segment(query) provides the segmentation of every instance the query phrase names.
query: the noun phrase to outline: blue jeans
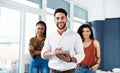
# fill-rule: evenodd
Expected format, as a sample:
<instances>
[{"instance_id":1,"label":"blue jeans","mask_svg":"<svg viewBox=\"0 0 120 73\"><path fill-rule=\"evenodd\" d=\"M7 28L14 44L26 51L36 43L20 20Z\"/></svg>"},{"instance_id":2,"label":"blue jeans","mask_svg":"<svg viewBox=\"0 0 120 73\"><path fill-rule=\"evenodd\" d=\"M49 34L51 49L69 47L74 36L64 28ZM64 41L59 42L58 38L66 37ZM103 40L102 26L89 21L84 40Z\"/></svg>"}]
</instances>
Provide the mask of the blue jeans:
<instances>
[{"instance_id":1,"label":"blue jeans","mask_svg":"<svg viewBox=\"0 0 120 73\"><path fill-rule=\"evenodd\" d=\"M48 66L48 60L43 59L39 56L35 57L34 59L32 59L29 70L29 73L50 73L50 68Z\"/></svg>"},{"instance_id":2,"label":"blue jeans","mask_svg":"<svg viewBox=\"0 0 120 73\"><path fill-rule=\"evenodd\" d=\"M89 68L91 67L79 66L75 69L75 73L95 73L95 71L93 71Z\"/></svg>"}]
</instances>

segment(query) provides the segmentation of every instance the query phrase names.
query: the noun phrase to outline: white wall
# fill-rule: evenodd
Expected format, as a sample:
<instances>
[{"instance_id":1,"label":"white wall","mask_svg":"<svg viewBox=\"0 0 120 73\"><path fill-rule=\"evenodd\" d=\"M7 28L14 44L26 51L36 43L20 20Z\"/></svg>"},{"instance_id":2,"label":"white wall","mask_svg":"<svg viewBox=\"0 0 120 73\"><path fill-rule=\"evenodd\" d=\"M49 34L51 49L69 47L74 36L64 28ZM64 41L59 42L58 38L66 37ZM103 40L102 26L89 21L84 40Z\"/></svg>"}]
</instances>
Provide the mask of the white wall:
<instances>
[{"instance_id":1,"label":"white wall","mask_svg":"<svg viewBox=\"0 0 120 73\"><path fill-rule=\"evenodd\" d=\"M106 18L118 18L119 17L120 19L120 0L105 0L105 14Z\"/></svg>"},{"instance_id":2,"label":"white wall","mask_svg":"<svg viewBox=\"0 0 120 73\"><path fill-rule=\"evenodd\" d=\"M100 20L104 20L106 18L120 18L120 0L75 0L75 1L81 5L79 6L83 6L82 7L87 9L88 11L88 21Z\"/></svg>"},{"instance_id":3,"label":"white wall","mask_svg":"<svg viewBox=\"0 0 120 73\"><path fill-rule=\"evenodd\" d=\"M105 8L105 4L104 0L94 0L90 1L92 0L87 1L89 2L88 9L88 21L99 20L104 20L105 18L105 11L104 6Z\"/></svg>"}]
</instances>

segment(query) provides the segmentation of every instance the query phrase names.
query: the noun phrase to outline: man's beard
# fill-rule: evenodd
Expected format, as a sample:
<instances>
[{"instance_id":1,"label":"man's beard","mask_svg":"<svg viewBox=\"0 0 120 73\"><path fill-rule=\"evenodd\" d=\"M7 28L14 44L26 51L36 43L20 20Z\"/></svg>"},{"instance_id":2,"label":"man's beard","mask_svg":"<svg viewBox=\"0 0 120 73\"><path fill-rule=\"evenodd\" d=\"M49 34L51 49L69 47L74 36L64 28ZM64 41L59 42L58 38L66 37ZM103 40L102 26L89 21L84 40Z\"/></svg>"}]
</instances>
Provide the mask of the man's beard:
<instances>
[{"instance_id":1,"label":"man's beard","mask_svg":"<svg viewBox=\"0 0 120 73\"><path fill-rule=\"evenodd\" d=\"M57 25L58 29L63 29L66 27L66 23L65 23L62 28L58 26L60 25L58 23Z\"/></svg>"}]
</instances>

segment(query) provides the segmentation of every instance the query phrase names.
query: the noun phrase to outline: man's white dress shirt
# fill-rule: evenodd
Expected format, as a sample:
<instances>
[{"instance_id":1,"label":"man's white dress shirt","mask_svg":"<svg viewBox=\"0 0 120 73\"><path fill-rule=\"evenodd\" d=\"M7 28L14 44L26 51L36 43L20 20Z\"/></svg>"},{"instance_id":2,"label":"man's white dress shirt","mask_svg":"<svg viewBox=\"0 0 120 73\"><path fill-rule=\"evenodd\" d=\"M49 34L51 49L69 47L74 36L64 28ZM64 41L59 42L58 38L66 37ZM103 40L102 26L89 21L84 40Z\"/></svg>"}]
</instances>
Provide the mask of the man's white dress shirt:
<instances>
[{"instance_id":1,"label":"man's white dress shirt","mask_svg":"<svg viewBox=\"0 0 120 73\"><path fill-rule=\"evenodd\" d=\"M62 47L63 50L68 50L70 52L70 56L73 57L75 57L77 60L77 62L78 63L73 62L66 62L62 60L60 60L57 56L53 56L49 59L49 63L48 64L51 69L60 70L58 71L63 71L71 69L74 69L76 66L76 64L81 62L82 61L84 57L84 53L82 41L79 35L80 34L78 34L75 32L74 32L67 28L67 30L61 35L57 32L58 31L54 32L50 35L46 37L45 44L42 50L41 54L42 58L44 58L43 54L47 51L55 51L56 48L61 47Z\"/></svg>"}]
</instances>

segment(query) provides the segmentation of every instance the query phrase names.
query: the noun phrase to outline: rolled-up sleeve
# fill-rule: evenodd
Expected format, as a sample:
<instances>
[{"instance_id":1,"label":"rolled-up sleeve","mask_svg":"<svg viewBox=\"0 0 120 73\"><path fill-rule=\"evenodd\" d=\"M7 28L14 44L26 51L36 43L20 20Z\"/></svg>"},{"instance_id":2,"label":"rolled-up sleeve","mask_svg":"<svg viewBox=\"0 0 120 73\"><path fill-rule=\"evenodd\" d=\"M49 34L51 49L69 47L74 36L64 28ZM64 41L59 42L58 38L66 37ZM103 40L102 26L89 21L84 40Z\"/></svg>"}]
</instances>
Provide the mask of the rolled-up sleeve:
<instances>
[{"instance_id":1,"label":"rolled-up sleeve","mask_svg":"<svg viewBox=\"0 0 120 73\"><path fill-rule=\"evenodd\" d=\"M49 38L46 38L45 43L42 49L41 53L41 57L44 59L47 59L44 57L44 53L48 51L50 51Z\"/></svg>"},{"instance_id":2,"label":"rolled-up sleeve","mask_svg":"<svg viewBox=\"0 0 120 73\"><path fill-rule=\"evenodd\" d=\"M83 60L85 55L84 52L82 41L80 36L77 34L75 37L75 50L76 54L73 56L77 59L77 63L79 63Z\"/></svg>"}]
</instances>

